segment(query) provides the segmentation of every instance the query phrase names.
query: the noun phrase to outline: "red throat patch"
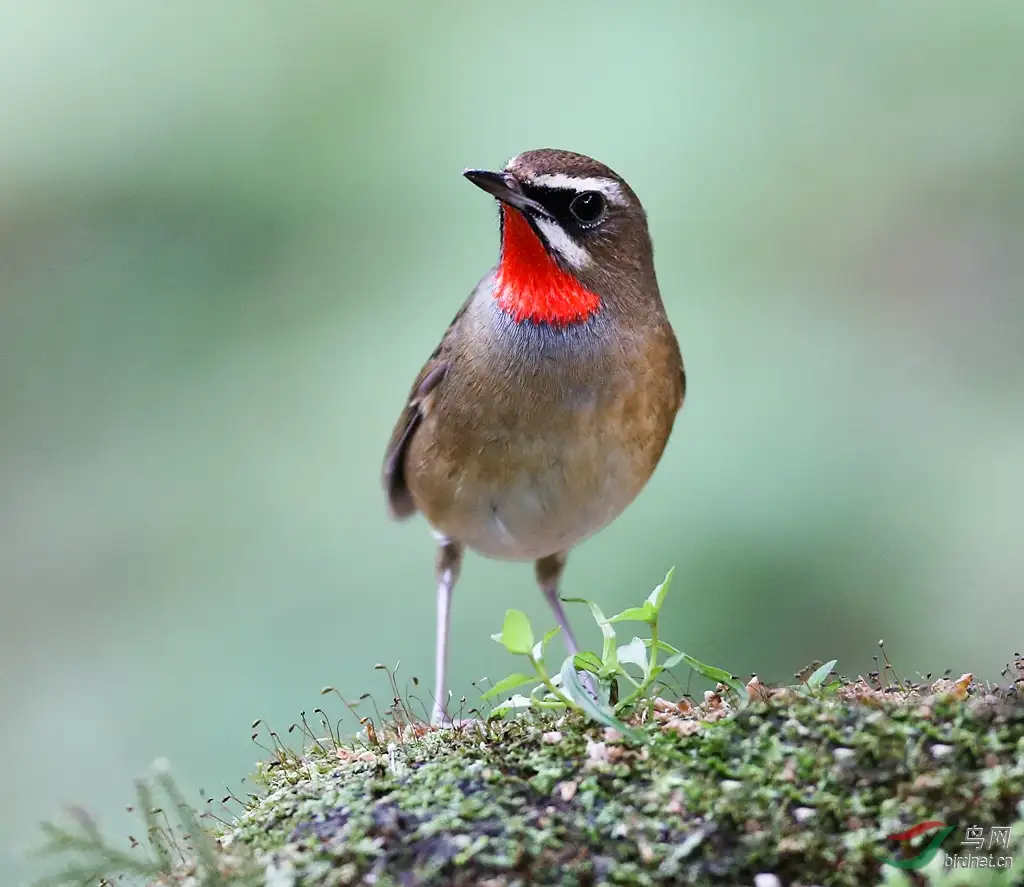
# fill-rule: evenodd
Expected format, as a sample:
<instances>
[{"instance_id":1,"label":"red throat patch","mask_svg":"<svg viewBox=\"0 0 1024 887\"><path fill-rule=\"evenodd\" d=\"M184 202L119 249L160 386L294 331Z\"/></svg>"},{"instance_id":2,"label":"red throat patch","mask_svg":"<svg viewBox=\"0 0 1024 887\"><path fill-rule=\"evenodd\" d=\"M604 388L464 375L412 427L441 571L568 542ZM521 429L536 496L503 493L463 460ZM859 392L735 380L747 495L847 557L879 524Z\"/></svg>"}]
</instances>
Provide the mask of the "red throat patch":
<instances>
[{"instance_id":1,"label":"red throat patch","mask_svg":"<svg viewBox=\"0 0 1024 887\"><path fill-rule=\"evenodd\" d=\"M537 235L519 212L507 206L502 206L503 222L503 238L500 262L497 271L495 285L495 298L501 308L518 322L529 321L561 326L586 320L600 309L599 297L585 287L572 275L559 268Z\"/></svg>"}]
</instances>

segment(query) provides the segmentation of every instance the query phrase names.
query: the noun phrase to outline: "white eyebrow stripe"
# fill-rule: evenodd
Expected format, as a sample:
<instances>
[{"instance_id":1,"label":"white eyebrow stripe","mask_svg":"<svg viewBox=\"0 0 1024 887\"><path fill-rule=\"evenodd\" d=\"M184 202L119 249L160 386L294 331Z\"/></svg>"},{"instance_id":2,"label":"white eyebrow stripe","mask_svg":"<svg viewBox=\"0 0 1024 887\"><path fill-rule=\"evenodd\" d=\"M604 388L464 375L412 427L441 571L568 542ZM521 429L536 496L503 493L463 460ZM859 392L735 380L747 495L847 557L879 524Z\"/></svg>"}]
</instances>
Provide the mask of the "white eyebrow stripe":
<instances>
[{"instance_id":1,"label":"white eyebrow stripe","mask_svg":"<svg viewBox=\"0 0 1024 887\"><path fill-rule=\"evenodd\" d=\"M599 191L610 201L621 204L626 202L620 184L610 179L602 177L576 177L561 173L553 174L539 174L529 177L526 181L531 184L558 189L574 190L578 192L591 191Z\"/></svg>"},{"instance_id":2,"label":"white eyebrow stripe","mask_svg":"<svg viewBox=\"0 0 1024 887\"><path fill-rule=\"evenodd\" d=\"M556 221L542 217L534 217L533 222L544 237L550 247L561 255L567 263L576 268L582 268L590 262L590 254L569 236Z\"/></svg>"}]
</instances>

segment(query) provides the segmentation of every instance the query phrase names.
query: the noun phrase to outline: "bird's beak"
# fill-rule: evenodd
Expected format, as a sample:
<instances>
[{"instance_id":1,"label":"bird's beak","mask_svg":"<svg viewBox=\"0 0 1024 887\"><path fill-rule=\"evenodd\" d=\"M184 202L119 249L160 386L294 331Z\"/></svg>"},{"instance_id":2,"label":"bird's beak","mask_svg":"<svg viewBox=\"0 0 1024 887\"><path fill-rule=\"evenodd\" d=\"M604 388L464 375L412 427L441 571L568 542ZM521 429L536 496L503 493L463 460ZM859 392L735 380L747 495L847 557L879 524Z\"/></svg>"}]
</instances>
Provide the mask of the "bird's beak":
<instances>
[{"instance_id":1,"label":"bird's beak","mask_svg":"<svg viewBox=\"0 0 1024 887\"><path fill-rule=\"evenodd\" d=\"M467 169L462 173L468 180L490 194L503 203L525 213L546 218L551 218L551 213L540 203L527 197L523 192L520 182L511 173L471 169Z\"/></svg>"}]
</instances>

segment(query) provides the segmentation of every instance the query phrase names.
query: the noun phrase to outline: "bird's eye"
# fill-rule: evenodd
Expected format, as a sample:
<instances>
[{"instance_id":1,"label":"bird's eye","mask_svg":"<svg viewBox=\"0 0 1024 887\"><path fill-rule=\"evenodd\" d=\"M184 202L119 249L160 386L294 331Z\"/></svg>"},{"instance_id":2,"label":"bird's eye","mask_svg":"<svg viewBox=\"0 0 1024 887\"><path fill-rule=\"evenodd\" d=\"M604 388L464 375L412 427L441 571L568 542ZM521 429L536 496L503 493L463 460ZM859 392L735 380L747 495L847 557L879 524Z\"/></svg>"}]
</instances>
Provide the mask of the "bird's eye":
<instances>
[{"instance_id":1,"label":"bird's eye","mask_svg":"<svg viewBox=\"0 0 1024 887\"><path fill-rule=\"evenodd\" d=\"M601 219L605 211L605 200L602 194L596 191L588 191L580 194L573 199L569 208L574 217L582 224L593 224Z\"/></svg>"}]
</instances>

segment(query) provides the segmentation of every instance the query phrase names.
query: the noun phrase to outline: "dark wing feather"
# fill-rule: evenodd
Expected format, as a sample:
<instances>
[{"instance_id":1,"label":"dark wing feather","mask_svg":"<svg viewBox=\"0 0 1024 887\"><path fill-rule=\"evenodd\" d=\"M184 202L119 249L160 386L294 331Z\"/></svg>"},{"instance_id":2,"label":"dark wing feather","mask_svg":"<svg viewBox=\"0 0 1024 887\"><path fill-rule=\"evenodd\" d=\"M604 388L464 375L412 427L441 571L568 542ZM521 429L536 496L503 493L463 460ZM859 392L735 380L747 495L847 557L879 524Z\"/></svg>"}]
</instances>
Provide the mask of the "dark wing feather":
<instances>
[{"instance_id":1,"label":"dark wing feather","mask_svg":"<svg viewBox=\"0 0 1024 887\"><path fill-rule=\"evenodd\" d=\"M409 400L394 429L386 451L383 473L383 479L391 515L395 520L410 517L416 510L406 479L405 460L408 446L424 415L423 401L439 384L447 371L447 362L432 360L425 366L411 392Z\"/></svg>"},{"instance_id":2,"label":"dark wing feather","mask_svg":"<svg viewBox=\"0 0 1024 887\"><path fill-rule=\"evenodd\" d=\"M468 300L453 319L440 343L415 380L406 405L395 426L387 447L383 469L383 482L387 497L390 515L395 519L404 519L415 513L416 509L407 481L405 463L409 445L428 408L428 397L442 382L449 369L451 348L458 324L468 305Z\"/></svg>"}]
</instances>

